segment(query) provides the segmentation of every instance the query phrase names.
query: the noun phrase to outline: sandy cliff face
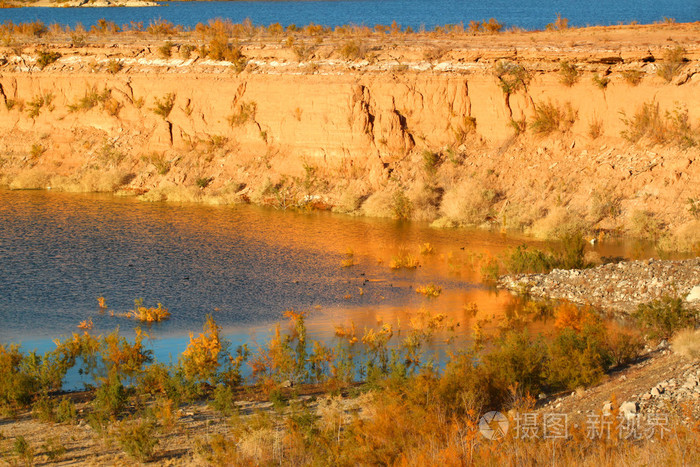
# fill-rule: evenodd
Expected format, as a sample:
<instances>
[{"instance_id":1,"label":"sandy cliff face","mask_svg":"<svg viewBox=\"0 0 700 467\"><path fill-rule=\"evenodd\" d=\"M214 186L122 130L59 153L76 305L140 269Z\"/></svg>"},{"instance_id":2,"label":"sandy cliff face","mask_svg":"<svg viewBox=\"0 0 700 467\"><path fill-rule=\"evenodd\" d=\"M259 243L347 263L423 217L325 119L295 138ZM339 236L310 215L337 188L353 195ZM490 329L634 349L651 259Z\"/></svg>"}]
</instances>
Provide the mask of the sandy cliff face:
<instances>
[{"instance_id":1,"label":"sandy cliff face","mask_svg":"<svg viewBox=\"0 0 700 467\"><path fill-rule=\"evenodd\" d=\"M11 188L47 187L77 190L118 190L145 193L152 199L251 199L285 206L311 199L347 211L364 210L365 214L405 215L391 206L405 193L410 203L408 216L430 220L442 218L441 225L490 222L552 234L552 224L577 222L590 229L637 229L642 235L697 227L692 200L700 199L700 165L698 146L681 147L671 140L658 145L644 138L635 145L623 138L636 112L657 106L665 122L687 119L695 139L700 121L700 67L695 43L686 48L686 61L670 83L656 75L661 63L646 46L588 48L587 52L520 48L447 49L439 60L427 61L418 48L405 46L391 52L380 47L372 60L346 62L320 50L314 58L297 64L284 47L269 45L243 49L250 60L246 70L239 73L229 64L196 57L161 59L147 46L61 50L61 59L39 71L30 52L14 57L7 54L0 72L0 172ZM506 95L494 69L501 60L519 64L530 72L527 84ZM485 206L475 218L462 218L442 202L468 180L479 189L456 199ZM562 113L555 130L545 135L534 133L537 109L548 108ZM578 67L578 78L570 87L562 83L559 61L563 57ZM121 71L109 73L110 60L121 63ZM631 69L641 78L633 85L627 77ZM373 210L383 193L387 206ZM654 50L659 58L666 44ZM517 123L527 130L517 135Z\"/></svg>"}]
</instances>

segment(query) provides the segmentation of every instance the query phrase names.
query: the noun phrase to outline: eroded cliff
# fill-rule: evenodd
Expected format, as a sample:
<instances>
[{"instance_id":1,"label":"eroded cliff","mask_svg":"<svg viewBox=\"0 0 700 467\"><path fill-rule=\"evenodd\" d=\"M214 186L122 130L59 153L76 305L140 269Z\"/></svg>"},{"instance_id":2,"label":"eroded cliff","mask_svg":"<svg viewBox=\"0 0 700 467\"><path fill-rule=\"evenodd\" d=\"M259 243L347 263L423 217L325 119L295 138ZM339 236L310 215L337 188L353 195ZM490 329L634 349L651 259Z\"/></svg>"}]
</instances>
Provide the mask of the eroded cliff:
<instances>
[{"instance_id":1,"label":"eroded cliff","mask_svg":"<svg viewBox=\"0 0 700 467\"><path fill-rule=\"evenodd\" d=\"M365 37L362 57L344 58L339 40L314 41L303 55L280 39L242 41L243 62L214 61L196 49L183 53L191 38L172 43L166 58L160 41L131 40L76 48L58 41L47 45L61 56L41 69L37 61L47 44L5 50L0 75L0 169L3 183L13 188L37 188L134 193L151 200L233 202L250 200L282 207L306 205L329 206L339 211L429 220L437 225L488 224L551 236L573 227L594 231L625 231L686 249L700 243L700 136L700 49L696 38L700 24L582 29L555 33L513 33L486 38L420 37L412 41ZM672 65L671 76L659 76Z\"/></svg>"}]
</instances>

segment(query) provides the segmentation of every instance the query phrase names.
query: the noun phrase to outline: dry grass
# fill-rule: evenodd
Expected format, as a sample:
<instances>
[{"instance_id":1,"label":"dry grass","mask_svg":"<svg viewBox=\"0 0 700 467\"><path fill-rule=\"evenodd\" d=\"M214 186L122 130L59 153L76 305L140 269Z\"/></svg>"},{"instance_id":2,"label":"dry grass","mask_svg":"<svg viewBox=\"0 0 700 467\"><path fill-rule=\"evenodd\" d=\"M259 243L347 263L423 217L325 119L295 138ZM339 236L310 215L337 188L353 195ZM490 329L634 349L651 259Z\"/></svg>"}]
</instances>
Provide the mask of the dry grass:
<instances>
[{"instance_id":1,"label":"dry grass","mask_svg":"<svg viewBox=\"0 0 700 467\"><path fill-rule=\"evenodd\" d=\"M474 180L466 180L450 188L444 194L440 208L440 211L449 222L456 225L478 225L485 222L497 197L495 190L489 188Z\"/></svg>"},{"instance_id":2,"label":"dry grass","mask_svg":"<svg viewBox=\"0 0 700 467\"><path fill-rule=\"evenodd\" d=\"M564 132L569 130L575 122L578 114L569 101L562 106L550 101L550 102L540 104L535 106L535 118L530 124L530 129L538 135L548 135L554 132L559 131Z\"/></svg>"},{"instance_id":3,"label":"dry grass","mask_svg":"<svg viewBox=\"0 0 700 467\"><path fill-rule=\"evenodd\" d=\"M677 332L676 334L671 340L671 347L676 354L681 355L689 359L694 360L700 359L700 329L687 329Z\"/></svg>"}]
</instances>

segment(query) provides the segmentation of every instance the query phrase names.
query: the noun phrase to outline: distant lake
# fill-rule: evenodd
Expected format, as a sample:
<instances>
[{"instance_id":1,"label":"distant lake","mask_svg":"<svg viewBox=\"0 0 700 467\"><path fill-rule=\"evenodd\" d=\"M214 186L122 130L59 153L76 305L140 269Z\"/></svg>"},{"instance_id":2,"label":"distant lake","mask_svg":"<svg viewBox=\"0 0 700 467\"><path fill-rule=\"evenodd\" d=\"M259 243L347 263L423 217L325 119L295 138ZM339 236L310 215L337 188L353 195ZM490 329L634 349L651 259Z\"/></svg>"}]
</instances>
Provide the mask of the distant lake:
<instances>
[{"instance_id":1,"label":"distant lake","mask_svg":"<svg viewBox=\"0 0 700 467\"><path fill-rule=\"evenodd\" d=\"M74 25L79 22L88 27L103 17L120 25L140 20L146 25L159 18L190 27L217 17L228 18L237 23L249 18L257 25L266 25L278 22L285 26L290 24L303 25L311 23L333 26L348 24L361 24L368 25L397 23L417 29L423 26L430 29L437 25L452 24L462 22L466 25L472 20L495 18L508 27L515 26L527 29L541 29L555 20L557 12L569 19L572 26L607 25L637 21L641 23L652 23L668 17L680 22L700 21L700 2L696 0L618 0L613 2L596 0L494 0L486 1L420 0L340 0L336 1L283 1L181 2L165 3L159 7L127 8L34 8L0 9L0 21L26 22L40 20L48 24L55 23Z\"/></svg>"}]
</instances>

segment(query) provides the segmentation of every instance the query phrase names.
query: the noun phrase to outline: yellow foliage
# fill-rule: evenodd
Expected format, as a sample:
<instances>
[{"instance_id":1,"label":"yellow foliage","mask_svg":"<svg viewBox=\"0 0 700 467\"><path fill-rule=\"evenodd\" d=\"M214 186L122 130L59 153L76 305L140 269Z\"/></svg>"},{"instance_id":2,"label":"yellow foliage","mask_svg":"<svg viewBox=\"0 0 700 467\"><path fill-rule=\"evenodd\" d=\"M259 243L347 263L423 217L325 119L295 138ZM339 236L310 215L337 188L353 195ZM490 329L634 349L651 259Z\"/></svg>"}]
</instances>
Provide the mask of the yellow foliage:
<instances>
[{"instance_id":1,"label":"yellow foliage","mask_svg":"<svg viewBox=\"0 0 700 467\"><path fill-rule=\"evenodd\" d=\"M135 309L130 311L129 316L142 322L150 323L163 321L169 318L170 316L168 309L163 307L161 303L157 303L157 307L150 307L143 306L142 298L135 300Z\"/></svg>"},{"instance_id":2,"label":"yellow foliage","mask_svg":"<svg viewBox=\"0 0 700 467\"><path fill-rule=\"evenodd\" d=\"M557 307L555 311L556 319L554 325L555 329L560 329L571 328L578 332L582 331L586 324L592 324L595 322L595 318L591 311L588 307L583 307L579 308L570 302L566 301Z\"/></svg>"}]
</instances>

